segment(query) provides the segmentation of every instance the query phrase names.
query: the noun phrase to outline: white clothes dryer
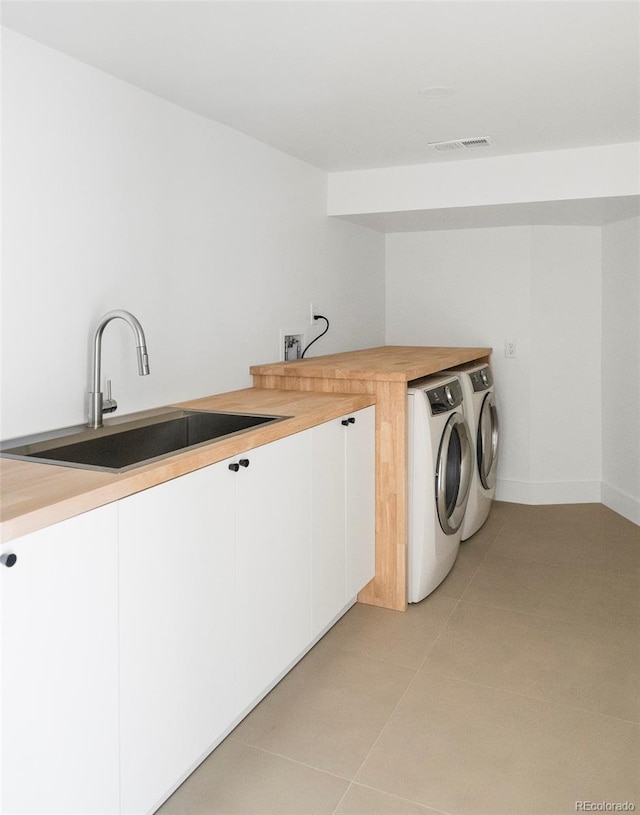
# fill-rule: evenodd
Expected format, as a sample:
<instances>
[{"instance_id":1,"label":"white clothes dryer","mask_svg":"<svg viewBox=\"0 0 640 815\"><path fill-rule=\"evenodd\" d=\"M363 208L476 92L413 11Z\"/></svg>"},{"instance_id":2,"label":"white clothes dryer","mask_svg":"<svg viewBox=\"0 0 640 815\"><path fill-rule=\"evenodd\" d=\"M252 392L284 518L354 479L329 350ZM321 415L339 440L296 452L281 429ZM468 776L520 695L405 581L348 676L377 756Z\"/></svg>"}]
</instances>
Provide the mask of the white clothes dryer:
<instances>
[{"instance_id":1,"label":"white clothes dryer","mask_svg":"<svg viewBox=\"0 0 640 815\"><path fill-rule=\"evenodd\" d=\"M475 449L475 462L468 503L461 530L461 541L466 540L478 531L488 518L495 491L499 443L499 424L493 375L490 366L486 363L471 363L457 368L447 373L460 377L463 392L466 417L470 428Z\"/></svg>"},{"instance_id":2,"label":"white clothes dryer","mask_svg":"<svg viewBox=\"0 0 640 815\"><path fill-rule=\"evenodd\" d=\"M411 384L408 390L408 593L408 601L413 604L423 599L437 587L451 570L458 552L461 538L461 529L473 474L473 446L463 407L463 392L458 375L432 376Z\"/></svg>"}]
</instances>

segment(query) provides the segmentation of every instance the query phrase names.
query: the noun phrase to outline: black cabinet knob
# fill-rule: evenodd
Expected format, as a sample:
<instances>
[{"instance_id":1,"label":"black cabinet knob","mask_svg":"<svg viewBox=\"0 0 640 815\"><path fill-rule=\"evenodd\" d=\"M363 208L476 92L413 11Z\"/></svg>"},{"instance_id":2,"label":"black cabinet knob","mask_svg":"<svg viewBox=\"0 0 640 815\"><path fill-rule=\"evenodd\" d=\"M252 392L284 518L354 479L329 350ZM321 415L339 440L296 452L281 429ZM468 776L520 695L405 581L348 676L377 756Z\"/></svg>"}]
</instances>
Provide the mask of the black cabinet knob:
<instances>
[{"instance_id":1,"label":"black cabinet knob","mask_svg":"<svg viewBox=\"0 0 640 815\"><path fill-rule=\"evenodd\" d=\"M17 555L13 553L6 554L0 555L0 563L6 566L6 567L10 567L14 566L17 561Z\"/></svg>"},{"instance_id":2,"label":"black cabinet knob","mask_svg":"<svg viewBox=\"0 0 640 815\"><path fill-rule=\"evenodd\" d=\"M246 468L249 466L250 462L250 460L245 458L239 460L239 465L242 467Z\"/></svg>"},{"instance_id":3,"label":"black cabinet knob","mask_svg":"<svg viewBox=\"0 0 640 815\"><path fill-rule=\"evenodd\" d=\"M341 424L346 427L348 427L349 423L348 419L345 419L341 421Z\"/></svg>"},{"instance_id":4,"label":"black cabinet knob","mask_svg":"<svg viewBox=\"0 0 640 815\"><path fill-rule=\"evenodd\" d=\"M228 465L230 471L238 472L240 467L241 466L237 463L232 463Z\"/></svg>"},{"instance_id":5,"label":"black cabinet knob","mask_svg":"<svg viewBox=\"0 0 640 815\"><path fill-rule=\"evenodd\" d=\"M350 417L347 419L345 419L341 421L342 425L347 426L351 424L355 424L356 420L355 417Z\"/></svg>"}]
</instances>

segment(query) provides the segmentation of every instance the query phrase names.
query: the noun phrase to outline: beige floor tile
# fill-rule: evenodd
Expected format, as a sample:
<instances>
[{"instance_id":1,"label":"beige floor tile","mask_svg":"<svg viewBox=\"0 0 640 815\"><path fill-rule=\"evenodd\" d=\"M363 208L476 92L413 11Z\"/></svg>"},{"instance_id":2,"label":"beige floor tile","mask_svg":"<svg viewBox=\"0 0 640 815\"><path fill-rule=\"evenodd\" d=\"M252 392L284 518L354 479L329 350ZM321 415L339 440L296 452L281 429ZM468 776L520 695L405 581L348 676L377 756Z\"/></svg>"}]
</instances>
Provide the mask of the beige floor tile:
<instances>
[{"instance_id":1,"label":"beige floor tile","mask_svg":"<svg viewBox=\"0 0 640 815\"><path fill-rule=\"evenodd\" d=\"M430 596L435 597L444 597L456 600L460 599L471 582L477 570L488 553L477 547L472 537L470 541L462 543L453 567L447 576Z\"/></svg>"},{"instance_id":2,"label":"beige floor tile","mask_svg":"<svg viewBox=\"0 0 640 815\"><path fill-rule=\"evenodd\" d=\"M640 803L637 770L640 753L640 728L634 724L424 672L417 675L357 777L359 783L456 815L568 815L575 812L575 802L580 800Z\"/></svg>"},{"instance_id":3,"label":"beige floor tile","mask_svg":"<svg viewBox=\"0 0 640 815\"><path fill-rule=\"evenodd\" d=\"M443 815L435 810L360 785L352 784L336 811L335 815Z\"/></svg>"},{"instance_id":4,"label":"beige floor tile","mask_svg":"<svg viewBox=\"0 0 640 815\"><path fill-rule=\"evenodd\" d=\"M483 526L469 539L461 543L458 555L450 573L431 596L439 596L457 599L461 597L474 576L479 566L493 546L513 510L503 509L510 506L505 504L494 504L489 517Z\"/></svg>"},{"instance_id":5,"label":"beige floor tile","mask_svg":"<svg viewBox=\"0 0 640 815\"><path fill-rule=\"evenodd\" d=\"M410 605L405 613L357 603L328 633L323 640L325 645L342 649L353 653L412 668L419 668L427 653L444 627L457 602L450 598L431 595L420 603Z\"/></svg>"},{"instance_id":6,"label":"beige floor tile","mask_svg":"<svg viewBox=\"0 0 640 815\"><path fill-rule=\"evenodd\" d=\"M427 657L423 669L455 678L549 700L633 721L640 721L640 642L636 631L580 624L472 604L461 601L448 622L446 628Z\"/></svg>"},{"instance_id":7,"label":"beige floor tile","mask_svg":"<svg viewBox=\"0 0 640 815\"><path fill-rule=\"evenodd\" d=\"M156 815L332 815L349 782L333 776L227 739L213 753L185 782L158 811Z\"/></svg>"},{"instance_id":8,"label":"beige floor tile","mask_svg":"<svg viewBox=\"0 0 640 815\"><path fill-rule=\"evenodd\" d=\"M509 502L499 501L494 499L492 503L489 518L496 517L505 520L512 516L515 511L522 505Z\"/></svg>"},{"instance_id":9,"label":"beige floor tile","mask_svg":"<svg viewBox=\"0 0 640 815\"><path fill-rule=\"evenodd\" d=\"M505 523L492 547L491 554L530 561L596 568L603 573L640 579L640 528L602 505L590 505L518 507Z\"/></svg>"},{"instance_id":10,"label":"beige floor tile","mask_svg":"<svg viewBox=\"0 0 640 815\"><path fill-rule=\"evenodd\" d=\"M464 595L466 601L572 621L615 627L625 627L637 631L640 623L640 594L636 580L602 573L598 570L557 564L547 564L494 556L492 552L482 562Z\"/></svg>"},{"instance_id":11,"label":"beige floor tile","mask_svg":"<svg viewBox=\"0 0 640 815\"><path fill-rule=\"evenodd\" d=\"M354 654L325 645L321 641L271 692L231 734L232 738L349 779L353 778L415 673L414 670Z\"/></svg>"},{"instance_id":12,"label":"beige floor tile","mask_svg":"<svg viewBox=\"0 0 640 815\"><path fill-rule=\"evenodd\" d=\"M159 810L159 815L395 815L570 815L578 800L640 803L636 769L640 760L637 718L638 630L640 623L638 580L633 577L640 549L638 528L601 505L533 507L494 502L489 520L477 534L463 544L451 574L431 596L402 614L358 604L309 654Z\"/></svg>"},{"instance_id":13,"label":"beige floor tile","mask_svg":"<svg viewBox=\"0 0 640 815\"><path fill-rule=\"evenodd\" d=\"M638 527L630 521L602 504L596 503L589 504L561 504L539 505L510 504L512 511L508 518L510 525L534 527L544 530L553 529L576 529L579 533L600 532L607 533L637 535Z\"/></svg>"}]
</instances>

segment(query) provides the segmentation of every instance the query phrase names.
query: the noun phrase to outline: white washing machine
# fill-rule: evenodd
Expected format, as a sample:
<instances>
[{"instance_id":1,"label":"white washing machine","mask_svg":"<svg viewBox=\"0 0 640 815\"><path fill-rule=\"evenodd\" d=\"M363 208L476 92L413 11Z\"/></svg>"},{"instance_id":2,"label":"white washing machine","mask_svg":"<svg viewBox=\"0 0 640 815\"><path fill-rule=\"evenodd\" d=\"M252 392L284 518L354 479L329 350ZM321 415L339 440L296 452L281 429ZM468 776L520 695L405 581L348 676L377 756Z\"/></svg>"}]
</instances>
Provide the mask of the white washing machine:
<instances>
[{"instance_id":1,"label":"white washing machine","mask_svg":"<svg viewBox=\"0 0 640 815\"><path fill-rule=\"evenodd\" d=\"M461 530L461 541L466 540L479 530L488 517L495 492L499 439L498 413L497 409L493 376L490 366L485 363L472 363L457 368L447 373L460 377L463 390L465 413L472 435L475 452L475 462L468 503Z\"/></svg>"},{"instance_id":2,"label":"white washing machine","mask_svg":"<svg viewBox=\"0 0 640 815\"><path fill-rule=\"evenodd\" d=\"M461 539L461 528L469 493L473 471L473 447L470 432L464 415L462 387L458 375L438 375L412 383L408 390L408 601L412 603L418 602L432 592L448 574L456 559Z\"/></svg>"}]
</instances>

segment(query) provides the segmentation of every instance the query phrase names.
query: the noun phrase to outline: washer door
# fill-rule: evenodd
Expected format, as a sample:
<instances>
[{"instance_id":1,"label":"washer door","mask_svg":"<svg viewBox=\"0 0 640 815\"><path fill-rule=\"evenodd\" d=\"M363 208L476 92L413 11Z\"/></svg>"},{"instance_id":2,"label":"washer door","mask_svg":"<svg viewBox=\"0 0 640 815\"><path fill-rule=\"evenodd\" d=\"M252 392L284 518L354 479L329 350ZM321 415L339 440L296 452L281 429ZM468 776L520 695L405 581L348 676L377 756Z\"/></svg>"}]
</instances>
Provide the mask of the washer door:
<instances>
[{"instance_id":1,"label":"washer door","mask_svg":"<svg viewBox=\"0 0 640 815\"><path fill-rule=\"evenodd\" d=\"M482 485L487 491L495 488L498 456L499 432L498 416L494 393L490 391L484 398L479 417L477 439L477 455L478 471Z\"/></svg>"},{"instance_id":2,"label":"washer door","mask_svg":"<svg viewBox=\"0 0 640 815\"><path fill-rule=\"evenodd\" d=\"M467 424L461 413L454 413L446 424L441 440L436 465L435 484L438 519L443 530L448 535L453 534L459 529L464 516L472 475L473 461L472 444Z\"/></svg>"}]
</instances>

